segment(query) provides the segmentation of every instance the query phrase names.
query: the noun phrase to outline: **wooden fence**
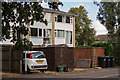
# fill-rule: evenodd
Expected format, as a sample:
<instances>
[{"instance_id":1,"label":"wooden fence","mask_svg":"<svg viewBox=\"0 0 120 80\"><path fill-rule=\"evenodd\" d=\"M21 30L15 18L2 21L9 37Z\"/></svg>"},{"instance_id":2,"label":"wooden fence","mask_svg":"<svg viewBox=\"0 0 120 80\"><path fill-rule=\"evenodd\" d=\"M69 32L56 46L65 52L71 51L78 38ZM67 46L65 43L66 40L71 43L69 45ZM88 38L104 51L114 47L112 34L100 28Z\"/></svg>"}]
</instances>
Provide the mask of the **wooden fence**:
<instances>
[{"instance_id":1,"label":"wooden fence","mask_svg":"<svg viewBox=\"0 0 120 80\"><path fill-rule=\"evenodd\" d=\"M56 67L62 65L66 65L68 68L73 70L75 66L75 61L79 59L91 59L91 67L93 67L97 66L97 57L100 56L104 56L104 49L102 48L79 48L63 47L46 47L44 48L33 48L34 51L43 51L45 54L47 59L48 65L48 70L51 71L56 71ZM22 73L22 67L23 53L19 51L15 50L14 51L12 47L14 46L8 45L3 45L2 48L2 71L5 72L9 72Z\"/></svg>"},{"instance_id":2,"label":"wooden fence","mask_svg":"<svg viewBox=\"0 0 120 80\"><path fill-rule=\"evenodd\" d=\"M9 72L22 73L22 53L20 51L14 50L13 51L13 46L11 45L2 45L2 71L5 72Z\"/></svg>"},{"instance_id":3,"label":"wooden fence","mask_svg":"<svg viewBox=\"0 0 120 80\"><path fill-rule=\"evenodd\" d=\"M52 71L50 70L54 71L53 70L55 71L57 66L64 65L65 65L71 69L74 69L74 48L66 47L47 47L45 48L35 48L32 50L39 50L44 52L46 56L48 63L48 70Z\"/></svg>"}]
</instances>

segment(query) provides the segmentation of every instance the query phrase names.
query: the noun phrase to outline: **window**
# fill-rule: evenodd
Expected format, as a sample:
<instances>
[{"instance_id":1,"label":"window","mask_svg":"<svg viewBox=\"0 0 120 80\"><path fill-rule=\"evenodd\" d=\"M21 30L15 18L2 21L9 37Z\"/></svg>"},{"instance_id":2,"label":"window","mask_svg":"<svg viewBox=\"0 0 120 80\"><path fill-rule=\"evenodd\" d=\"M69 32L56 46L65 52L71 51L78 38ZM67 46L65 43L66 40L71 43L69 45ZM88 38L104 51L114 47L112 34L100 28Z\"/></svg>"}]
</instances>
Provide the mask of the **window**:
<instances>
[{"instance_id":1,"label":"window","mask_svg":"<svg viewBox=\"0 0 120 80\"><path fill-rule=\"evenodd\" d=\"M51 44L51 38L43 38L43 43L46 44Z\"/></svg>"},{"instance_id":2,"label":"window","mask_svg":"<svg viewBox=\"0 0 120 80\"><path fill-rule=\"evenodd\" d=\"M58 30L58 37L64 38L64 30Z\"/></svg>"},{"instance_id":3,"label":"window","mask_svg":"<svg viewBox=\"0 0 120 80\"><path fill-rule=\"evenodd\" d=\"M55 30L55 37L64 38L65 32L64 30Z\"/></svg>"},{"instance_id":4,"label":"window","mask_svg":"<svg viewBox=\"0 0 120 80\"><path fill-rule=\"evenodd\" d=\"M62 17L63 16L59 15L57 17L57 22L62 22Z\"/></svg>"},{"instance_id":5,"label":"window","mask_svg":"<svg viewBox=\"0 0 120 80\"><path fill-rule=\"evenodd\" d=\"M51 29L44 29L44 37L51 37Z\"/></svg>"},{"instance_id":6,"label":"window","mask_svg":"<svg viewBox=\"0 0 120 80\"><path fill-rule=\"evenodd\" d=\"M55 30L55 37L57 37L57 30Z\"/></svg>"},{"instance_id":7,"label":"window","mask_svg":"<svg viewBox=\"0 0 120 80\"><path fill-rule=\"evenodd\" d=\"M38 36L38 34L37 34L38 32L37 28L30 28L31 30L31 36Z\"/></svg>"},{"instance_id":8,"label":"window","mask_svg":"<svg viewBox=\"0 0 120 80\"><path fill-rule=\"evenodd\" d=\"M51 29L44 29L44 34L43 43L46 44L51 44Z\"/></svg>"},{"instance_id":9,"label":"window","mask_svg":"<svg viewBox=\"0 0 120 80\"><path fill-rule=\"evenodd\" d=\"M68 16L66 16L66 23L70 23L70 17Z\"/></svg>"},{"instance_id":10,"label":"window","mask_svg":"<svg viewBox=\"0 0 120 80\"><path fill-rule=\"evenodd\" d=\"M73 23L73 18L71 16L70 21L70 23Z\"/></svg>"},{"instance_id":11,"label":"window","mask_svg":"<svg viewBox=\"0 0 120 80\"><path fill-rule=\"evenodd\" d=\"M42 29L39 29L39 36L42 37Z\"/></svg>"},{"instance_id":12,"label":"window","mask_svg":"<svg viewBox=\"0 0 120 80\"><path fill-rule=\"evenodd\" d=\"M55 21L57 21L57 17L55 17Z\"/></svg>"},{"instance_id":13,"label":"window","mask_svg":"<svg viewBox=\"0 0 120 80\"><path fill-rule=\"evenodd\" d=\"M37 53L32 53L32 58L35 59L40 58L44 58L44 55L41 53L39 53L35 52Z\"/></svg>"},{"instance_id":14,"label":"window","mask_svg":"<svg viewBox=\"0 0 120 80\"><path fill-rule=\"evenodd\" d=\"M70 31L70 36L71 34L70 39L70 44L72 44L72 31Z\"/></svg>"},{"instance_id":15,"label":"window","mask_svg":"<svg viewBox=\"0 0 120 80\"><path fill-rule=\"evenodd\" d=\"M72 44L72 31L66 31L66 44Z\"/></svg>"},{"instance_id":16,"label":"window","mask_svg":"<svg viewBox=\"0 0 120 80\"><path fill-rule=\"evenodd\" d=\"M42 37L42 29L39 29L39 28L30 28L31 31L31 36L36 36L36 37L39 36ZM38 31L38 30L40 30ZM38 32L39 32L39 33Z\"/></svg>"}]
</instances>

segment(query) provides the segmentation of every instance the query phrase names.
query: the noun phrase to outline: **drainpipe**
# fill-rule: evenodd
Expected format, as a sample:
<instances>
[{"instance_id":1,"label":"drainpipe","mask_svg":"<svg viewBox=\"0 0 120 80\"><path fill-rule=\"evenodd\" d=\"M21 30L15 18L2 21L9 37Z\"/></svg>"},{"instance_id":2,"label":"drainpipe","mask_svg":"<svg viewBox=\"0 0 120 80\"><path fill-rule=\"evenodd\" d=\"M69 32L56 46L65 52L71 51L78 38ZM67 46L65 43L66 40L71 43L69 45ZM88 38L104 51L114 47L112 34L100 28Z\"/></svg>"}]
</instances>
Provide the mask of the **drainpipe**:
<instances>
[{"instance_id":1,"label":"drainpipe","mask_svg":"<svg viewBox=\"0 0 120 80\"><path fill-rule=\"evenodd\" d=\"M73 47L75 47L75 16L73 16Z\"/></svg>"}]
</instances>

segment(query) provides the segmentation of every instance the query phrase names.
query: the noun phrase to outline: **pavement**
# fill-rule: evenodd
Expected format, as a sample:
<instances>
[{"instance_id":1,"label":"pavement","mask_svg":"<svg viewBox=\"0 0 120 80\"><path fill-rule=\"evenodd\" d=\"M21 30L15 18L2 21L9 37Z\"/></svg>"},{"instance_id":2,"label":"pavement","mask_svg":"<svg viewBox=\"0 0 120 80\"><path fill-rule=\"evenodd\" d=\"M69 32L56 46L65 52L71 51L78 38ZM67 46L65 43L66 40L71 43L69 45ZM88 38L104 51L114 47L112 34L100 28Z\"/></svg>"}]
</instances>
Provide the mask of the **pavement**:
<instances>
[{"instance_id":1,"label":"pavement","mask_svg":"<svg viewBox=\"0 0 120 80\"><path fill-rule=\"evenodd\" d=\"M15 75L12 75L8 76L10 75L4 76L2 77L5 78L27 78L25 79L30 78L118 78L119 73L120 69L117 67L113 67L111 68L105 68L101 69L103 68L97 69L94 68L90 69L77 69L73 71L69 72L54 72L48 71L43 73L41 72L33 72L30 74L24 74L20 75L22 74Z\"/></svg>"}]
</instances>

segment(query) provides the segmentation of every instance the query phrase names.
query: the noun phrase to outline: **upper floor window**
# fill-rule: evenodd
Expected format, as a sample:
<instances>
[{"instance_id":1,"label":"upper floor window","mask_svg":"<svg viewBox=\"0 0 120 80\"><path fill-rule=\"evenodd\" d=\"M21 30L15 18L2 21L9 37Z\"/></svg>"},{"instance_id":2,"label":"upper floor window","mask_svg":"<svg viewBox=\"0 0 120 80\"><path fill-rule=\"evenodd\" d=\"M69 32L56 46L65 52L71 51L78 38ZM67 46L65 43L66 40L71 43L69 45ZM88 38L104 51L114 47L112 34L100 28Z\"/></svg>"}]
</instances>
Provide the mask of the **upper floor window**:
<instances>
[{"instance_id":1,"label":"upper floor window","mask_svg":"<svg viewBox=\"0 0 120 80\"><path fill-rule=\"evenodd\" d=\"M70 17L70 23L73 23L73 17Z\"/></svg>"},{"instance_id":2,"label":"upper floor window","mask_svg":"<svg viewBox=\"0 0 120 80\"><path fill-rule=\"evenodd\" d=\"M70 23L70 17L68 16L66 16L66 23Z\"/></svg>"},{"instance_id":3,"label":"upper floor window","mask_svg":"<svg viewBox=\"0 0 120 80\"><path fill-rule=\"evenodd\" d=\"M62 22L62 17L63 16L59 15L57 17L57 22Z\"/></svg>"}]
</instances>

